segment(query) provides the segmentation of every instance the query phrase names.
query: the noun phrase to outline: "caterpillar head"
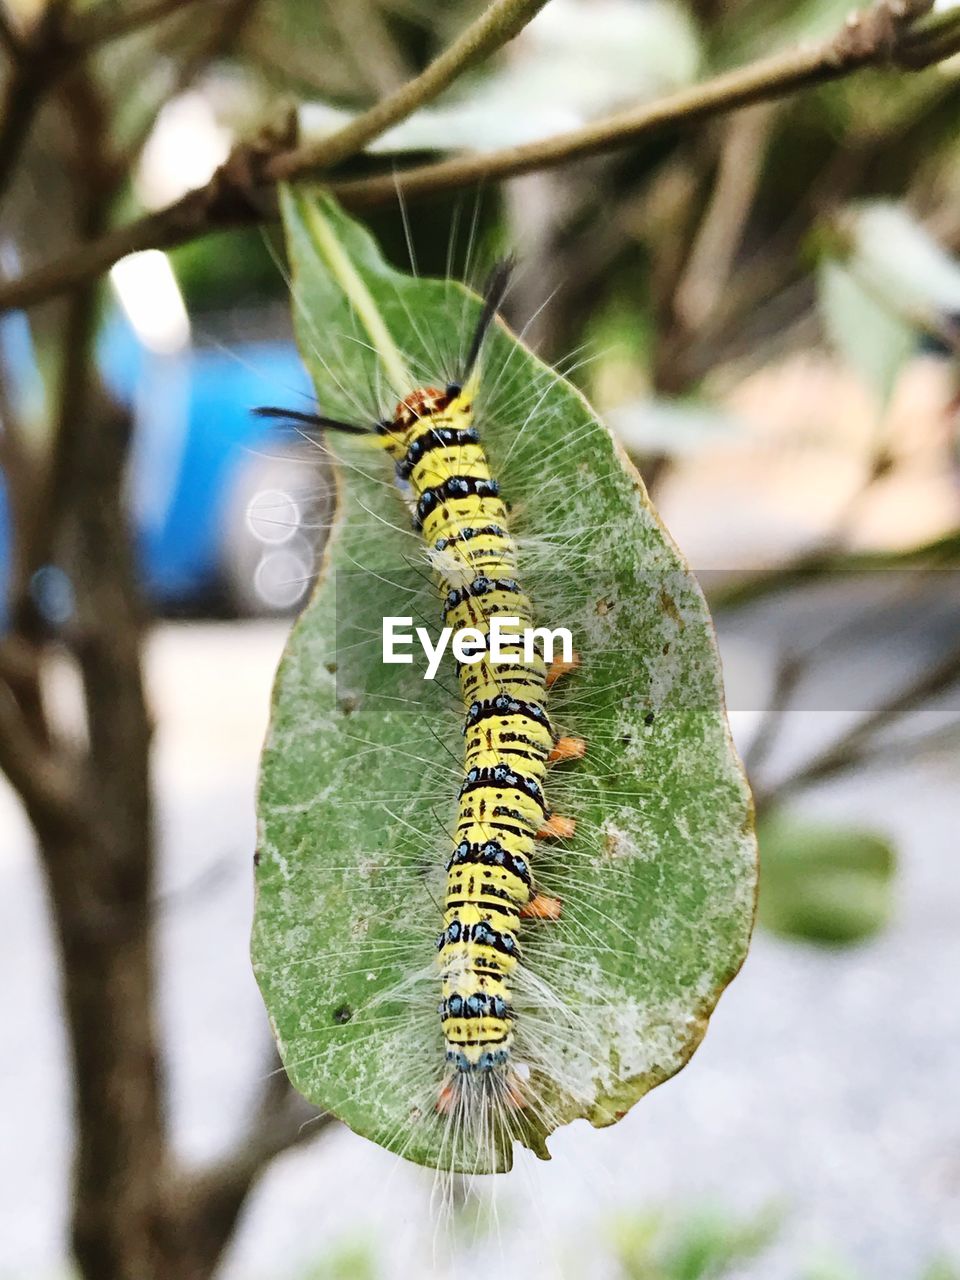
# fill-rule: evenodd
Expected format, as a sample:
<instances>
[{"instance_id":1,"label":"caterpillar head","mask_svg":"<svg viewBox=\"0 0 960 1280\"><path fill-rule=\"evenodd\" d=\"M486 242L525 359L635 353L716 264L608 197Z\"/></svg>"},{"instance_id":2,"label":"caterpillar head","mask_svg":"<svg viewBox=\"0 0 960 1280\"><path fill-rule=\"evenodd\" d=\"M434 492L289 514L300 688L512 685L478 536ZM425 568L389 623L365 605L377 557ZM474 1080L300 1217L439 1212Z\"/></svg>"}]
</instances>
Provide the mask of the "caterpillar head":
<instances>
[{"instance_id":1,"label":"caterpillar head","mask_svg":"<svg viewBox=\"0 0 960 1280\"><path fill-rule=\"evenodd\" d=\"M460 387L450 386L445 390L435 387L418 388L396 404L392 419L384 420L378 428L391 455L398 460L403 457L409 446L412 435L420 422L446 410L459 391Z\"/></svg>"},{"instance_id":2,"label":"caterpillar head","mask_svg":"<svg viewBox=\"0 0 960 1280\"><path fill-rule=\"evenodd\" d=\"M404 429L408 429L421 419L447 408L450 398L449 393L434 387L416 389L403 400L397 404L394 415L394 425L401 424Z\"/></svg>"}]
</instances>

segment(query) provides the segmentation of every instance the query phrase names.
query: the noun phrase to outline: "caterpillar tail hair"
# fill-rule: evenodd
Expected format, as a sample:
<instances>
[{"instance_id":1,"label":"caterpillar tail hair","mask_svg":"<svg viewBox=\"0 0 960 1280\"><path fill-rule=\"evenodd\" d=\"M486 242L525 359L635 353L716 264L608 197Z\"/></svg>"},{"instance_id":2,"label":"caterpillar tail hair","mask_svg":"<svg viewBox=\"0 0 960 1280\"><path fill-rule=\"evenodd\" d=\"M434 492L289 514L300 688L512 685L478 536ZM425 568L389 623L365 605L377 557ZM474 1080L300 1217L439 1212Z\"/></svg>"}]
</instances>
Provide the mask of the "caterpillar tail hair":
<instances>
[{"instance_id":1,"label":"caterpillar tail hair","mask_svg":"<svg viewBox=\"0 0 960 1280\"><path fill-rule=\"evenodd\" d=\"M511 255L502 259L495 264L486 282L483 293L483 308L469 350L461 378L461 385L467 384L478 360L484 339L494 318L498 312L509 287L510 281L517 262Z\"/></svg>"}]
</instances>

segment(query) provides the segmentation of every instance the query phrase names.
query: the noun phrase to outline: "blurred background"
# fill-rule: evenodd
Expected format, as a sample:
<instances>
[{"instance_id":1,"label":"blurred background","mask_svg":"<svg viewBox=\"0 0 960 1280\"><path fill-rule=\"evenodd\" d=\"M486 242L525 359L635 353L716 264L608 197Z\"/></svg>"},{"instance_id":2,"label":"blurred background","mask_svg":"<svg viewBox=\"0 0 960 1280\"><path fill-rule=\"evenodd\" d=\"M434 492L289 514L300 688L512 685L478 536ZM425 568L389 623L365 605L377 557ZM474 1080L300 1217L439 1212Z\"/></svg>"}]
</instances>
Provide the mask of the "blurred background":
<instances>
[{"instance_id":1,"label":"blurred background","mask_svg":"<svg viewBox=\"0 0 960 1280\"><path fill-rule=\"evenodd\" d=\"M0 1278L144 1275L276 1280L462 1275L468 1266L515 1275L653 1280L949 1280L960 1275L960 934L960 867L955 848L960 776L960 148L960 63L954 58L918 75L878 70L647 141L627 152L412 207L378 210L369 223L397 264L473 278L507 245L521 259L508 319L585 390L632 456L714 608L734 733L756 794L763 867L758 929L750 955L690 1065L605 1132L576 1124L552 1139L553 1163L529 1166L463 1197L450 1240L437 1237L432 1175L289 1107L247 957L256 772L274 670L293 616L309 594L330 515L331 485L316 456L249 413L257 404L309 404L310 388L293 343L281 238L271 223L121 260L101 289L0 318L0 746L12 786L0 779ZM209 179L237 139L297 108L301 134L318 136L417 72L481 6L413 0L209 0L161 4L25 94L47 8L6 0L4 114L0 119L0 276L12 278L125 217L161 207ZM554 0L501 56L348 165L354 175L462 149L481 151L550 135L798 42L829 37L847 16L837 0ZM95 1130L109 1112L71 1100L90 1047L112 1039L125 1006L74 992L79 957L57 904L93 848L125 871L88 916L99 940L134 902L143 982L130 999L153 1010L149 1130L158 1148L151 1186L181 1169L200 1206L208 1185L234 1194L210 1245L166 1268L96 1260L75 1209L94 1183L111 1199ZM129 840L63 836L57 788L33 759L60 768ZM122 433L121 467L94 466L102 423ZM123 16L123 6L102 0L72 16ZM87 1131L70 1192L76 1113ZM95 944L91 975L111 973Z\"/></svg>"}]
</instances>

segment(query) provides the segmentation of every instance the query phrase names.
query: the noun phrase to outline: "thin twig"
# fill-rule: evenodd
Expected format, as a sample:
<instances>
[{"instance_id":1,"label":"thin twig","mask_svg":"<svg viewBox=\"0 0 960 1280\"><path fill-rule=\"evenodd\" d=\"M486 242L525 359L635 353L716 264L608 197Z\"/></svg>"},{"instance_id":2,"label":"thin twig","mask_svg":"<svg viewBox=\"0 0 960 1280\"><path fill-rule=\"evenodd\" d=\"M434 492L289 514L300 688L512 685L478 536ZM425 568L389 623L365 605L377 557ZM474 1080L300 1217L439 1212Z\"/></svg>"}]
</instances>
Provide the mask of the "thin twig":
<instances>
[{"instance_id":1,"label":"thin twig","mask_svg":"<svg viewBox=\"0 0 960 1280\"><path fill-rule=\"evenodd\" d=\"M66 5L64 0L50 0L31 32L18 40L12 67L4 86L0 117L0 195L5 190L19 160L22 149L35 117L50 88L67 63L63 31Z\"/></svg>"},{"instance_id":2,"label":"thin twig","mask_svg":"<svg viewBox=\"0 0 960 1280\"><path fill-rule=\"evenodd\" d=\"M14 170L36 114L52 87L84 56L108 42L140 30L199 1L195 0L144 0L140 4L118 12L103 13L98 9L75 16L70 13L66 0L50 0L31 34L20 38L5 18L0 23L0 41L7 49L13 65L4 89L0 118L0 193L4 190Z\"/></svg>"},{"instance_id":3,"label":"thin twig","mask_svg":"<svg viewBox=\"0 0 960 1280\"><path fill-rule=\"evenodd\" d=\"M651 103L604 118L577 130L533 143L415 168L399 174L329 185L343 202L353 207L379 204L396 197L397 188L409 199L456 189L491 179L515 176L628 145L667 127L695 122L760 101L770 101L797 91L846 76L865 67L890 64L917 71L944 56L948 43L951 53L960 48L960 17L956 16L948 34L939 28L933 44L937 55L926 61L927 49L918 35L906 42L911 28L898 26L893 41L880 25L865 20L872 15L890 13L883 3L860 15L861 26L874 34L874 39L852 40L849 22L840 35L812 48L790 51L762 59ZM909 62L900 61L900 48L909 48ZM918 11L930 7L924 0Z\"/></svg>"},{"instance_id":4,"label":"thin twig","mask_svg":"<svg viewBox=\"0 0 960 1280\"><path fill-rule=\"evenodd\" d=\"M266 162L263 172L267 181L284 181L308 172L331 168L356 154L391 127L434 99L469 69L490 56L519 33L544 6L548 0L495 0L481 16L418 76L328 137L273 157Z\"/></svg>"},{"instance_id":5,"label":"thin twig","mask_svg":"<svg viewBox=\"0 0 960 1280\"><path fill-rule=\"evenodd\" d=\"M334 1117L320 1112L293 1090L275 1052L251 1126L228 1155L208 1168L195 1173L182 1173L173 1186L171 1218L177 1232L187 1247L193 1274L208 1275L231 1237L246 1199L262 1174L277 1156L316 1138L334 1123Z\"/></svg>"},{"instance_id":6,"label":"thin twig","mask_svg":"<svg viewBox=\"0 0 960 1280\"><path fill-rule=\"evenodd\" d=\"M675 293L674 312L685 329L694 331L702 328L723 297L754 201L776 108L771 104L761 104L734 117L727 123L720 146L714 185Z\"/></svg>"},{"instance_id":7,"label":"thin twig","mask_svg":"<svg viewBox=\"0 0 960 1280\"><path fill-rule=\"evenodd\" d=\"M56 756L50 748L35 737L19 705L11 684L0 678L0 769L6 776L32 817L42 814L48 824L65 825L76 817L77 795L73 770Z\"/></svg>"},{"instance_id":8,"label":"thin twig","mask_svg":"<svg viewBox=\"0 0 960 1280\"><path fill-rule=\"evenodd\" d=\"M771 695L755 734L744 754L744 766L752 779L766 762L778 738L784 718L797 687L806 672L807 656L788 651L780 655L777 666Z\"/></svg>"},{"instance_id":9,"label":"thin twig","mask_svg":"<svg viewBox=\"0 0 960 1280\"><path fill-rule=\"evenodd\" d=\"M785 778L757 796L757 809L767 809L799 791L889 752L878 737L880 733L951 688L960 680L960 647L953 650L935 666L927 670L874 709L810 760Z\"/></svg>"},{"instance_id":10,"label":"thin twig","mask_svg":"<svg viewBox=\"0 0 960 1280\"><path fill-rule=\"evenodd\" d=\"M401 196L412 198L563 164L583 156L627 146L653 134L848 75L864 67L891 64L915 71L935 60L924 40L925 24L907 25L907 19L929 9L929 0L912 0L886 38L881 24L866 19L892 12L883 2L858 20L872 38L853 40L849 24L839 36L810 50L793 51L764 59L642 107L605 118L589 126L536 143L414 168L401 173L327 184L327 188L352 209L388 203ZM176 203L71 251L0 289L0 311L30 306L104 272L125 254L149 248L172 248L214 231L264 219L264 200L276 179L303 178L339 161L427 100L420 78L402 92L403 100L389 99L313 148L281 149L264 143L238 148L205 187L189 192ZM943 14L930 38L937 59L960 48L960 10ZM451 68L443 61L443 73L424 72L435 93L450 82ZM459 72L481 55L470 45L470 61L460 64Z\"/></svg>"}]
</instances>

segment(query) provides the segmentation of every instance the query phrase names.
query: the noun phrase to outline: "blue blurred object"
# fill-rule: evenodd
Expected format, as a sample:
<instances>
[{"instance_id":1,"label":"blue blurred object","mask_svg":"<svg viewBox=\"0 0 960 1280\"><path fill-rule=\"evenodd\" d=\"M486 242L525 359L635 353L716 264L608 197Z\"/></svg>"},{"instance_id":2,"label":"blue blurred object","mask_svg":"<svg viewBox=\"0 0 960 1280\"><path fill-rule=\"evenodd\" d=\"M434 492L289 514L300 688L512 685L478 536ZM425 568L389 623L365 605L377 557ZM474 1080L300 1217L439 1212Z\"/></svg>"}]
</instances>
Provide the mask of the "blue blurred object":
<instances>
[{"instance_id":1,"label":"blue blurred object","mask_svg":"<svg viewBox=\"0 0 960 1280\"><path fill-rule=\"evenodd\" d=\"M144 588L155 605L164 611L197 610L225 600L236 612L282 612L298 604L310 586L316 553L309 514L323 498L323 480L300 451L292 452L274 424L251 415L251 409L264 402L312 406L314 393L293 341L268 339L231 343L230 349L192 345L184 312L182 340L166 344L147 341L120 309L112 310L98 340L97 359L106 387L133 412L134 432L129 465L128 494ZM25 387L40 382L26 318L16 314L0 320L0 345L15 404L25 403ZM10 567L9 510L0 473L0 584L5 599ZM59 583L52 625L61 622L65 587Z\"/></svg>"}]
</instances>

